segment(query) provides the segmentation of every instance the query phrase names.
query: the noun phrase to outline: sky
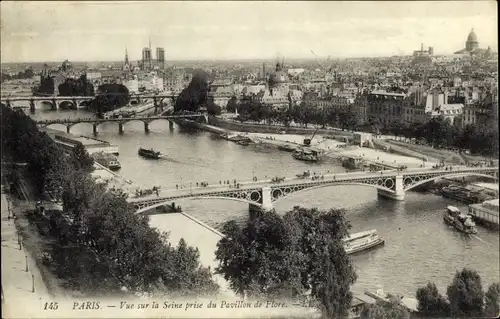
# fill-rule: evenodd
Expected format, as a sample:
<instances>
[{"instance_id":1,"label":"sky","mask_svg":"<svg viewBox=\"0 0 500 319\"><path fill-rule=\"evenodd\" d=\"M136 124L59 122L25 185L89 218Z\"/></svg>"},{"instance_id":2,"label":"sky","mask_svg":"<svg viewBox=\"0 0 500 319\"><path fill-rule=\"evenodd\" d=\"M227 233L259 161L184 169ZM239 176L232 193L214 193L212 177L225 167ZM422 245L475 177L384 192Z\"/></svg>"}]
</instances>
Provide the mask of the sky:
<instances>
[{"instance_id":1,"label":"sky","mask_svg":"<svg viewBox=\"0 0 500 319\"><path fill-rule=\"evenodd\" d=\"M56 2L2 1L0 5L1 23L1 62L53 62L67 59L71 61L122 61L127 47L130 60L140 60L142 48L147 46L150 37L154 55L155 47L165 47L166 60L182 60L267 59L279 57L299 58L332 57L371 57L410 54L424 43L424 47L433 46L435 54L449 54L463 48L468 34L473 27L482 48L490 47L497 53L497 5L495 1L453 1L431 2L422 1L374 2L311 2L289 1L271 2L245 1L113 2Z\"/></svg>"}]
</instances>

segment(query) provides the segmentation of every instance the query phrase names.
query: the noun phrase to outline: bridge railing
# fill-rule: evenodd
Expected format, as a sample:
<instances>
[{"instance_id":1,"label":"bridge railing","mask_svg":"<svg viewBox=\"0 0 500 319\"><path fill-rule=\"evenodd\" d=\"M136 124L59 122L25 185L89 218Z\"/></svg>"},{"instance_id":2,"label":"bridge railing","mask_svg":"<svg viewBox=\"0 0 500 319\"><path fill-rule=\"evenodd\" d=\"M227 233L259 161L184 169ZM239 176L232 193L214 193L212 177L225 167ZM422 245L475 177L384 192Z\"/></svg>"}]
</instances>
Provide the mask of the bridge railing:
<instances>
[{"instance_id":1,"label":"bridge railing","mask_svg":"<svg viewBox=\"0 0 500 319\"><path fill-rule=\"evenodd\" d=\"M267 178L255 181L251 180L237 181L237 185L244 189L278 186L283 186L297 184L317 184L318 182L339 181L346 181L364 178L373 178L409 175L416 175L430 173L439 173L443 175L463 172L486 171L493 169L498 171L498 167L474 167L458 166L451 170L424 169L418 168L410 172L406 171L400 172L396 170L390 170L375 172L354 172L332 173L312 175L305 178L299 178L295 176L289 177L285 177L285 181L278 183L273 183L272 178ZM183 182L183 185L178 188L162 189L160 192L159 197L173 196L183 192L194 195L212 191L230 191L236 188L234 180L230 180L228 184L213 183L206 186L202 186L200 181L197 187L196 182ZM147 197L131 197L136 201L153 199L157 196L149 196ZM313 176L324 177L312 181Z\"/></svg>"}]
</instances>

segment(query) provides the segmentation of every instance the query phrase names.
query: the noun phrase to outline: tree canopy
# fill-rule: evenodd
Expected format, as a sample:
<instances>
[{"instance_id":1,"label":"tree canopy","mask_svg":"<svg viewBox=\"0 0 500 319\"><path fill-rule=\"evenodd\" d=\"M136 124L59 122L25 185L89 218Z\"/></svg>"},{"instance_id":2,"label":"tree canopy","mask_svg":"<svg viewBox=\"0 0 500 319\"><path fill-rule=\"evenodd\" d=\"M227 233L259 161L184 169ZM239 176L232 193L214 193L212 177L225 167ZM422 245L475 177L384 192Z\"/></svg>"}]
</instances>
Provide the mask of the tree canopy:
<instances>
[{"instance_id":1,"label":"tree canopy","mask_svg":"<svg viewBox=\"0 0 500 319\"><path fill-rule=\"evenodd\" d=\"M98 87L96 97L92 101L89 108L99 113L102 113L110 111L116 108L122 107L128 104L130 101L129 91L127 87L121 84L110 83L112 84L103 84Z\"/></svg>"},{"instance_id":2,"label":"tree canopy","mask_svg":"<svg viewBox=\"0 0 500 319\"><path fill-rule=\"evenodd\" d=\"M349 225L342 210L323 211L296 207L282 217L274 212L262 212L252 214L245 225L241 227L233 221L227 222L223 227L223 232L226 236L220 240L217 246L216 257L219 263L216 272L222 274L236 292L245 296L287 297L300 298L306 294L313 298L324 315L329 318L345 316L349 310L352 297L349 287L356 281L356 274L344 248L343 239L348 233Z\"/></svg>"},{"instance_id":3,"label":"tree canopy","mask_svg":"<svg viewBox=\"0 0 500 319\"><path fill-rule=\"evenodd\" d=\"M395 302L391 302L379 301L374 304L369 304L364 306L362 310L360 315L360 319L409 319L410 315L408 311L403 307Z\"/></svg>"},{"instance_id":4,"label":"tree canopy","mask_svg":"<svg viewBox=\"0 0 500 319\"><path fill-rule=\"evenodd\" d=\"M208 83L209 75L205 72L201 70L197 70L194 74L191 81L187 87L182 91L177 99L174 109L175 112L183 111L187 111L194 112L198 111L199 107L206 103L209 89Z\"/></svg>"},{"instance_id":5,"label":"tree canopy","mask_svg":"<svg viewBox=\"0 0 500 319\"><path fill-rule=\"evenodd\" d=\"M424 287L418 289L416 295L418 302L418 310L420 314L425 317L466 317L497 316L500 308L500 283L492 283L485 294L482 289L481 278L475 270L465 268L460 271L457 271L451 283L447 288L447 299L440 294L435 284L430 282Z\"/></svg>"},{"instance_id":6,"label":"tree canopy","mask_svg":"<svg viewBox=\"0 0 500 319\"><path fill-rule=\"evenodd\" d=\"M161 294L170 296L189 295L199 296L217 294L218 286L212 279L210 271L199 264L199 252L181 240L176 248L168 242L168 234L162 234L150 227L148 216L136 214L133 207L129 205L124 197L109 191L102 184L98 184L90 174L92 161L82 145L77 145L68 157L46 133L40 132L33 121L21 111L16 111L1 105L3 158L8 155L15 161L27 162L30 174L34 174L34 182L42 195L49 194L56 199L62 201L63 212L51 214L48 220L40 220L49 224L52 245L50 251L52 269L70 288L92 295L103 293L118 293L124 290L133 293Z\"/></svg>"}]
</instances>

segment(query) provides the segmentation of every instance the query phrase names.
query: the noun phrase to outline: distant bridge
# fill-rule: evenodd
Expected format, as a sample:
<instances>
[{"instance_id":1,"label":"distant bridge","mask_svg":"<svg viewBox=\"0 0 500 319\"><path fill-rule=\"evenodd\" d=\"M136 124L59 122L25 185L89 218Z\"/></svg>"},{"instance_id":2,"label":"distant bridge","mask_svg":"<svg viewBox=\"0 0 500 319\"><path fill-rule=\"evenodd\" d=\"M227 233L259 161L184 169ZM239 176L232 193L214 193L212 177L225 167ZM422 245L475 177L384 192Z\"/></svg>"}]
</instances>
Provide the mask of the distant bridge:
<instances>
[{"instance_id":1,"label":"distant bridge","mask_svg":"<svg viewBox=\"0 0 500 319\"><path fill-rule=\"evenodd\" d=\"M239 188L234 185L213 185L206 187L195 187L167 190L163 190L156 196L129 198L128 202L133 205L139 214L153 208L165 205L179 199L192 198L209 198L226 199L244 202L261 208L265 210L272 210L274 202L299 192L318 188L341 185L363 185L376 188L380 196L396 200L404 200L405 192L425 183L438 179L448 177L476 176L494 179L498 179L498 167L490 167L474 168L463 166L455 166L451 170L426 168L409 169L404 171L360 172L345 173L324 175L322 179L300 179L295 177L280 183L273 183L269 180L263 181L239 183Z\"/></svg>"},{"instance_id":2,"label":"distant bridge","mask_svg":"<svg viewBox=\"0 0 500 319\"><path fill-rule=\"evenodd\" d=\"M149 132L149 124L154 121L159 120L167 120L172 124L172 120L179 119L190 119L203 118L207 123L208 121L207 115L202 113L195 113L191 114L185 114L162 116L131 117L127 118L117 118L103 119L89 118L67 119L44 120L40 120L36 121L37 126L42 127L47 127L51 125L57 124L66 125L66 132L69 133L72 126L82 123L87 123L92 124L93 128L93 133L96 134L98 133L98 126L103 123L110 122L114 122L118 123L119 130L120 134L124 132L124 126L127 122L136 121L142 121L144 125L145 132Z\"/></svg>"},{"instance_id":3,"label":"distant bridge","mask_svg":"<svg viewBox=\"0 0 500 319\"><path fill-rule=\"evenodd\" d=\"M70 108L76 109L79 108L84 108L89 106L91 102L97 96L6 96L5 98L3 95L0 99L2 104L4 104L8 107L23 107L18 105L14 105L14 102L29 102L29 110L34 113L41 103L45 103L50 104L52 109L58 109L65 103ZM159 107L161 108L164 102L168 100L174 105L179 95L178 93L170 92L158 94L145 94L143 95L133 94L111 93L99 94L99 96L121 96L126 95L130 97L130 104L138 104L147 99L152 99L154 104L155 108Z\"/></svg>"}]
</instances>

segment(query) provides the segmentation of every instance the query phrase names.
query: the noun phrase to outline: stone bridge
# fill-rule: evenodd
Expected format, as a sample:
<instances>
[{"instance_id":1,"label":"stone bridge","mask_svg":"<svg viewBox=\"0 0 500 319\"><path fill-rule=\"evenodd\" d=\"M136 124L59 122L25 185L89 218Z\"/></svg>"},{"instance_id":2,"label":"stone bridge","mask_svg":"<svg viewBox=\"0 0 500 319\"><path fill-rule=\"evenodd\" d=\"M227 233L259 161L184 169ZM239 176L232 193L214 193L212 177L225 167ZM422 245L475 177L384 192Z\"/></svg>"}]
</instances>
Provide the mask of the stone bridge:
<instances>
[{"instance_id":1,"label":"stone bridge","mask_svg":"<svg viewBox=\"0 0 500 319\"><path fill-rule=\"evenodd\" d=\"M54 124L58 124L65 125L67 133L71 133L70 132L71 127L77 124L84 123L88 123L92 125L94 134L98 134L98 126L103 123L110 122L114 122L118 123L119 130L120 134L124 132L124 125L129 122L134 121L140 121L144 123L145 132L149 132L149 124L154 121L159 120L168 120L172 126L172 121L176 119L194 119L198 118L203 117L206 122L208 122L207 115L202 113L194 113L192 114L185 114L162 116L133 117L127 118L120 118L102 119L90 118L68 119L42 120L36 121L37 126L42 127L47 127Z\"/></svg>"},{"instance_id":2,"label":"stone bridge","mask_svg":"<svg viewBox=\"0 0 500 319\"><path fill-rule=\"evenodd\" d=\"M152 196L128 199L129 203L135 207L137 213L141 213L152 208L165 205L180 199L191 198L212 198L225 199L245 202L265 210L272 210L274 202L303 191L326 187L341 185L362 185L376 188L380 196L396 200L404 200L405 192L422 184L438 179L448 177L476 176L494 179L498 179L498 167L475 167L457 166L450 170L418 168L403 171L361 172L356 172L324 175L322 179L300 179L295 177L280 183L273 183L269 180L263 181L239 183L239 189L232 185L216 185L205 187L187 188L161 191L158 196Z\"/></svg>"},{"instance_id":3,"label":"stone bridge","mask_svg":"<svg viewBox=\"0 0 500 319\"><path fill-rule=\"evenodd\" d=\"M41 103L46 103L50 104L52 109L59 109L65 103L71 108L75 109L88 107L92 100L97 96L7 96L0 98L2 104L4 104L8 107L23 107L18 105L14 105L14 102L28 102L30 111L33 112L40 107ZM141 95L137 94L127 94L130 98L130 104L138 104L145 100L152 100L156 108L157 107L161 107L165 101L170 100L174 106L179 93L168 92L167 93L155 94L145 94ZM100 94L100 96L119 96L119 93L110 93L108 94Z\"/></svg>"}]
</instances>

